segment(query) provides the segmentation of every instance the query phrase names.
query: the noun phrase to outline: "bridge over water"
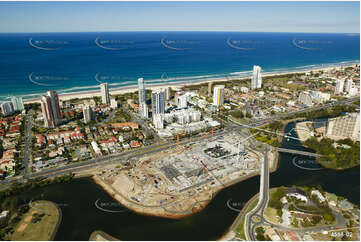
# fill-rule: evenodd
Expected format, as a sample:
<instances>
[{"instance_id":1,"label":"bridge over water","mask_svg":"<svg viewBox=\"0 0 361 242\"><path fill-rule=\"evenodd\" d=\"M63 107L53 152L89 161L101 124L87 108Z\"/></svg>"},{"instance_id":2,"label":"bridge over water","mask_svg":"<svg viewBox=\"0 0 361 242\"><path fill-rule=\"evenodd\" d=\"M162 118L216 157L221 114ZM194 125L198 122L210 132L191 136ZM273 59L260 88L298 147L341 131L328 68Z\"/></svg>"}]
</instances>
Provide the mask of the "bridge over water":
<instances>
[{"instance_id":1,"label":"bridge over water","mask_svg":"<svg viewBox=\"0 0 361 242\"><path fill-rule=\"evenodd\" d=\"M320 157L323 156L315 153L304 151L295 150L291 149L281 148L276 147L272 147L273 149L278 151L279 152L294 154L302 155L306 156L315 157Z\"/></svg>"}]
</instances>

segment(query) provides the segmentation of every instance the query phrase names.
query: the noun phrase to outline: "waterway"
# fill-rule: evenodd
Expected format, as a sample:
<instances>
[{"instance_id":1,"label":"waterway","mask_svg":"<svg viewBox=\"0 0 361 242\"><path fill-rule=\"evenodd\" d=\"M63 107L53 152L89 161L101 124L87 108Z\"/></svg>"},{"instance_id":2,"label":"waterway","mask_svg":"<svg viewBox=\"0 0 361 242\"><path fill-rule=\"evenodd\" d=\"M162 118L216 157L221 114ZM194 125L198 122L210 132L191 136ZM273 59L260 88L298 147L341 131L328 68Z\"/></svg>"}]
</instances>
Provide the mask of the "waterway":
<instances>
[{"instance_id":1,"label":"waterway","mask_svg":"<svg viewBox=\"0 0 361 242\"><path fill-rule=\"evenodd\" d=\"M95 230L101 230L121 240L216 240L228 229L238 214L236 210L241 208L259 189L259 175L229 187L221 191L203 211L187 217L177 220L139 215L124 208L113 199L100 187L87 178L75 179L65 184L55 184L34 190L24 195L25 200L45 199L58 203L63 213L63 220L56 235L55 240L88 240L91 233ZM316 164L313 158L304 157L290 154L280 154L278 170L270 175L270 187L300 185L315 186L320 185L324 190L344 197L356 204L360 204L360 167L339 171L324 169ZM305 150L297 140L283 140L283 147ZM285 132L289 132L296 124L290 123L285 127ZM296 135L293 130L291 134ZM232 209L226 205L231 205Z\"/></svg>"}]
</instances>

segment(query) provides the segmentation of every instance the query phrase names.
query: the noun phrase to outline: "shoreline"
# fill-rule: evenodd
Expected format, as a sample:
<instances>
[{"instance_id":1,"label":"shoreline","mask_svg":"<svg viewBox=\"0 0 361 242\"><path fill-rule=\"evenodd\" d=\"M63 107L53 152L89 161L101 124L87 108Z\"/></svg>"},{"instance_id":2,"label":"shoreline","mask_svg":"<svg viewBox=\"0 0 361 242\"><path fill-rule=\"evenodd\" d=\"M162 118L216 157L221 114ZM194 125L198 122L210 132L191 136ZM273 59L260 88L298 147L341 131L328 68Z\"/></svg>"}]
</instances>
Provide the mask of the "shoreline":
<instances>
[{"instance_id":1,"label":"shoreline","mask_svg":"<svg viewBox=\"0 0 361 242\"><path fill-rule=\"evenodd\" d=\"M101 230L96 230L92 232L89 238L89 241L105 241L103 240L112 241L120 241L120 240L116 238ZM98 237L99 235L100 237L100 238Z\"/></svg>"},{"instance_id":2,"label":"shoreline","mask_svg":"<svg viewBox=\"0 0 361 242\"><path fill-rule=\"evenodd\" d=\"M190 86L203 85L212 82L224 82L236 80L240 81L250 79L252 75L241 77L232 77L232 79L222 78L212 78L189 82L189 81L170 82L166 83L160 83L146 84L146 88L149 90L153 90L159 88L165 87L176 88L181 88L184 86ZM299 73L305 73L311 71L326 71L341 67L345 68L357 65L356 63L344 65L339 63L334 66L315 68L311 68L303 70L292 71L288 71L284 72L280 71L272 73L268 73L261 76L264 78ZM65 93L58 93L60 100L64 101L76 98L82 99L84 98L101 97L100 90L92 90L75 92ZM138 87L135 83L135 85L113 88L109 88L110 95L119 95L134 92L138 90ZM24 99L24 104L36 103L40 102L40 93L38 98L32 98Z\"/></svg>"}]
</instances>

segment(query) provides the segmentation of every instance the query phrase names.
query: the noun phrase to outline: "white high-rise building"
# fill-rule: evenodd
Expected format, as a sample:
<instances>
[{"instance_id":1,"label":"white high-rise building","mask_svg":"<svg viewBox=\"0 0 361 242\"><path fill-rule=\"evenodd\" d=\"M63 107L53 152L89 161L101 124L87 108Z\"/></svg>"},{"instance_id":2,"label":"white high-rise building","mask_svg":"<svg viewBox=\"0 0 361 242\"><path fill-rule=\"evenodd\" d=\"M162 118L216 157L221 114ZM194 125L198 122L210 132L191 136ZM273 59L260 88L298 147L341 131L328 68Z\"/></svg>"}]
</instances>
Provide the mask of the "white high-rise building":
<instances>
[{"instance_id":1,"label":"white high-rise building","mask_svg":"<svg viewBox=\"0 0 361 242\"><path fill-rule=\"evenodd\" d=\"M21 97L15 97L15 96L11 98L13 105L15 111L20 111L24 110L24 106L23 101Z\"/></svg>"},{"instance_id":2,"label":"white high-rise building","mask_svg":"<svg viewBox=\"0 0 361 242\"><path fill-rule=\"evenodd\" d=\"M348 113L346 115L330 119L328 121L326 133L326 136L332 139L338 140L340 139L349 138L353 140L359 141L360 139L360 114L358 113Z\"/></svg>"},{"instance_id":3,"label":"white high-rise building","mask_svg":"<svg viewBox=\"0 0 361 242\"><path fill-rule=\"evenodd\" d=\"M358 88L354 87L353 86L350 90L349 95L352 96L359 94L358 93Z\"/></svg>"},{"instance_id":4,"label":"white high-rise building","mask_svg":"<svg viewBox=\"0 0 361 242\"><path fill-rule=\"evenodd\" d=\"M335 94L339 94L343 92L344 86L344 81L345 83L344 79L339 79L336 81Z\"/></svg>"},{"instance_id":5,"label":"white high-rise building","mask_svg":"<svg viewBox=\"0 0 361 242\"><path fill-rule=\"evenodd\" d=\"M190 112L191 117L191 121L193 122L196 122L200 121L201 117L201 113L198 111L192 111L194 112Z\"/></svg>"},{"instance_id":6,"label":"white high-rise building","mask_svg":"<svg viewBox=\"0 0 361 242\"><path fill-rule=\"evenodd\" d=\"M144 80L143 78L139 78L138 81L138 90L139 102L139 106L141 106L141 104L146 102L146 92Z\"/></svg>"},{"instance_id":7,"label":"white high-rise building","mask_svg":"<svg viewBox=\"0 0 361 242\"><path fill-rule=\"evenodd\" d=\"M345 91L348 93L350 93L353 86L353 81L351 78L347 80L345 86Z\"/></svg>"},{"instance_id":8,"label":"white high-rise building","mask_svg":"<svg viewBox=\"0 0 361 242\"><path fill-rule=\"evenodd\" d=\"M178 101L177 106L179 108L187 108L188 103L187 101L187 97L186 95L182 95L178 97Z\"/></svg>"},{"instance_id":9,"label":"white high-rise building","mask_svg":"<svg viewBox=\"0 0 361 242\"><path fill-rule=\"evenodd\" d=\"M54 127L61 123L62 119L62 116L59 103L59 99L57 93L54 91L48 91L47 94L42 96L41 99L41 106L44 119L44 123L46 127Z\"/></svg>"},{"instance_id":10,"label":"white high-rise building","mask_svg":"<svg viewBox=\"0 0 361 242\"><path fill-rule=\"evenodd\" d=\"M148 107L146 103L142 103L140 107L139 108L140 112L140 116L143 118L148 118L149 116L149 111Z\"/></svg>"},{"instance_id":11,"label":"white high-rise building","mask_svg":"<svg viewBox=\"0 0 361 242\"><path fill-rule=\"evenodd\" d=\"M165 87L165 100L167 100L167 102L170 98L171 91L170 93L170 87Z\"/></svg>"},{"instance_id":12,"label":"white high-rise building","mask_svg":"<svg viewBox=\"0 0 361 242\"><path fill-rule=\"evenodd\" d=\"M95 114L90 106L87 106L83 108L83 113L84 123L86 124L93 120L95 120Z\"/></svg>"},{"instance_id":13,"label":"white high-rise building","mask_svg":"<svg viewBox=\"0 0 361 242\"><path fill-rule=\"evenodd\" d=\"M112 98L110 101L110 107L114 109L118 107L118 103L115 98Z\"/></svg>"},{"instance_id":14,"label":"white high-rise building","mask_svg":"<svg viewBox=\"0 0 361 242\"><path fill-rule=\"evenodd\" d=\"M110 99L109 92L108 83L102 83L101 85L100 83L101 93L102 103L105 104L109 105L110 103Z\"/></svg>"},{"instance_id":15,"label":"white high-rise building","mask_svg":"<svg viewBox=\"0 0 361 242\"><path fill-rule=\"evenodd\" d=\"M251 89L253 90L257 88L261 88L262 87L262 83L261 68L260 66L256 66L256 64L253 68L253 74L251 82Z\"/></svg>"},{"instance_id":16,"label":"white high-rise building","mask_svg":"<svg viewBox=\"0 0 361 242\"><path fill-rule=\"evenodd\" d=\"M209 82L208 83L208 96L211 96L212 94L212 88L213 82L211 81Z\"/></svg>"},{"instance_id":17,"label":"white high-rise building","mask_svg":"<svg viewBox=\"0 0 361 242\"><path fill-rule=\"evenodd\" d=\"M249 91L247 87L241 87L241 89L240 89L242 93L248 93L248 91Z\"/></svg>"},{"instance_id":18,"label":"white high-rise building","mask_svg":"<svg viewBox=\"0 0 361 242\"><path fill-rule=\"evenodd\" d=\"M224 85L217 85L214 87L213 96L213 105L214 105L218 107L222 106L224 102Z\"/></svg>"},{"instance_id":19,"label":"white high-rise building","mask_svg":"<svg viewBox=\"0 0 361 242\"><path fill-rule=\"evenodd\" d=\"M305 105L309 107L312 106L313 106L312 97L310 93L306 91L304 91L300 93L298 98L298 102Z\"/></svg>"},{"instance_id":20,"label":"white high-rise building","mask_svg":"<svg viewBox=\"0 0 361 242\"><path fill-rule=\"evenodd\" d=\"M13 103L8 101L9 102L3 102L1 105L2 114L5 116L11 115L14 111Z\"/></svg>"},{"instance_id":21,"label":"white high-rise building","mask_svg":"<svg viewBox=\"0 0 361 242\"><path fill-rule=\"evenodd\" d=\"M165 110L165 92L161 89L157 89L152 92L152 113L153 115L158 114L164 114Z\"/></svg>"},{"instance_id":22,"label":"white high-rise building","mask_svg":"<svg viewBox=\"0 0 361 242\"><path fill-rule=\"evenodd\" d=\"M154 115L153 116L153 123L155 128L158 129L163 129L164 127L164 125L163 114L156 114Z\"/></svg>"}]
</instances>

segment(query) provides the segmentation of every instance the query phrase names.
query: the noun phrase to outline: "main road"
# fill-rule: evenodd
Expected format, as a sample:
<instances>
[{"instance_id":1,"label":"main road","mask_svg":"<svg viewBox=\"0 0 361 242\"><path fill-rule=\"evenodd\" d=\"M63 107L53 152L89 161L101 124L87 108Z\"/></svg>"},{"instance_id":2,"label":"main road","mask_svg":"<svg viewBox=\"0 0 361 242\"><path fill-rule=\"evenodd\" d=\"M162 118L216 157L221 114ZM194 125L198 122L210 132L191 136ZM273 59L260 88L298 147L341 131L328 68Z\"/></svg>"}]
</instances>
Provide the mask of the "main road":
<instances>
[{"instance_id":1,"label":"main road","mask_svg":"<svg viewBox=\"0 0 361 242\"><path fill-rule=\"evenodd\" d=\"M125 161L131 158L138 158L145 155L163 151L177 147L179 145L184 145L195 142L200 141L204 139L210 138L210 136L197 136L182 140L178 143L175 141L164 141L154 145L145 146L134 150L127 151L117 154L110 155L92 159L90 160L80 162L72 163L68 165L61 167L54 168L30 174L23 177L22 182L25 182L27 179L43 177L53 177L73 172L77 172L95 167L101 165L105 165ZM232 127L231 127L215 133L215 137L225 134L232 131ZM10 184L18 180L14 178L1 181L1 184L6 185Z\"/></svg>"},{"instance_id":2,"label":"main road","mask_svg":"<svg viewBox=\"0 0 361 242\"><path fill-rule=\"evenodd\" d=\"M257 120L248 125L255 127L264 125L268 123L288 117L288 116L302 113L315 111L331 107L342 105L353 105L354 102L360 100L360 96L359 96L351 98L337 101L314 107L311 107L296 111L290 112L283 114L274 115L274 116L267 118Z\"/></svg>"},{"instance_id":3,"label":"main road","mask_svg":"<svg viewBox=\"0 0 361 242\"><path fill-rule=\"evenodd\" d=\"M252 240L252 241L256 240L254 231L258 224L264 222L264 220L263 215L268 203L269 199L269 165L268 154L270 150L269 146L265 146L264 154L264 158L261 165L260 186L260 193L259 200L256 206L250 213L246 215L246 220L245 224L246 230L246 239L248 240ZM256 223L255 220L260 220Z\"/></svg>"}]
</instances>

